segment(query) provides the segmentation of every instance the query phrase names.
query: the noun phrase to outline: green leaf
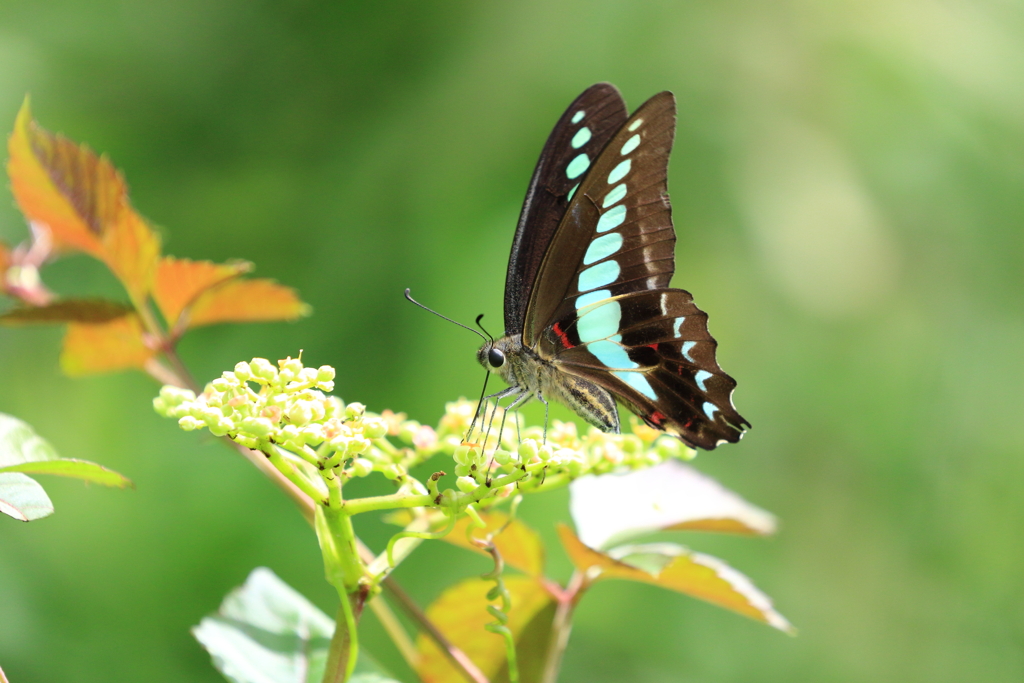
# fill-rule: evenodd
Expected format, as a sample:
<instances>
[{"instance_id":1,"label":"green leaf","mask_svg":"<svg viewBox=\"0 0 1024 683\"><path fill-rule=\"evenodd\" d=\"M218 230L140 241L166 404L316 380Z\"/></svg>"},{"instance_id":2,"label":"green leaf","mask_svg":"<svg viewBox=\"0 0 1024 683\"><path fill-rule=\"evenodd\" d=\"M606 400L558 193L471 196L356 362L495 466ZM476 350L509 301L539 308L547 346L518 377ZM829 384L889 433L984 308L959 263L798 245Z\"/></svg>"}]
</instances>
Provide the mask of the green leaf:
<instances>
[{"instance_id":1,"label":"green leaf","mask_svg":"<svg viewBox=\"0 0 1024 683\"><path fill-rule=\"evenodd\" d=\"M106 486L122 488L134 486L131 480L114 471L92 462L72 459L57 459L59 460L39 461L19 464L0 468L0 472L19 472L31 474L49 474L75 478L88 482L100 484Z\"/></svg>"},{"instance_id":2,"label":"green leaf","mask_svg":"<svg viewBox=\"0 0 1024 683\"><path fill-rule=\"evenodd\" d=\"M228 595L215 615L205 618L193 630L193 635L211 655L215 666L227 679L236 683L319 683L323 675L334 624L332 620L268 569L260 567L252 571L245 584ZM397 683L363 653L349 683Z\"/></svg>"},{"instance_id":3,"label":"green leaf","mask_svg":"<svg viewBox=\"0 0 1024 683\"><path fill-rule=\"evenodd\" d=\"M773 533L776 527L775 518L769 513L749 503L714 480L691 467L674 460L655 467L621 474L582 477L571 485L571 512L580 539L591 548L607 548L623 541L656 531L683 530L722 532L749 535L765 535Z\"/></svg>"},{"instance_id":4,"label":"green leaf","mask_svg":"<svg viewBox=\"0 0 1024 683\"><path fill-rule=\"evenodd\" d=\"M31 521L45 517L53 513L54 509L52 503L42 486L26 475L19 473L0 473L0 512L10 516L20 521Z\"/></svg>"},{"instance_id":5,"label":"green leaf","mask_svg":"<svg viewBox=\"0 0 1024 683\"><path fill-rule=\"evenodd\" d=\"M93 323L107 322L123 316L133 310L131 307L120 303L102 299L65 299L44 306L16 308L0 316L0 323L11 325L24 324L38 324L72 322Z\"/></svg>"},{"instance_id":6,"label":"green leaf","mask_svg":"<svg viewBox=\"0 0 1024 683\"><path fill-rule=\"evenodd\" d=\"M37 435L29 425L9 415L0 413L0 473L47 474L70 477L107 486L123 488L133 485L131 481L119 473L88 461L72 459L61 459L49 443ZM52 508L47 514L52 513Z\"/></svg>"},{"instance_id":7,"label":"green leaf","mask_svg":"<svg viewBox=\"0 0 1024 683\"><path fill-rule=\"evenodd\" d=\"M0 468L25 463L60 459L57 453L49 443L37 435L31 427L24 422L4 413L0 413Z\"/></svg>"}]
</instances>

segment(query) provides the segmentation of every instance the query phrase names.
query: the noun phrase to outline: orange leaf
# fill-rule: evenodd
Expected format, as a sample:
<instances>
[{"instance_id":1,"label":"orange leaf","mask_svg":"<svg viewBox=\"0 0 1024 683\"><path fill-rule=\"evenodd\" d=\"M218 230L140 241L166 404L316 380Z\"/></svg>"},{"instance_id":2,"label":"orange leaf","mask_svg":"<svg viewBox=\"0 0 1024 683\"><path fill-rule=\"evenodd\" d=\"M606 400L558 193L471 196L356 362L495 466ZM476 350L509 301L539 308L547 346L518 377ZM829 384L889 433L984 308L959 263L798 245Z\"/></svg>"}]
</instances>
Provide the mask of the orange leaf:
<instances>
[{"instance_id":1,"label":"orange leaf","mask_svg":"<svg viewBox=\"0 0 1024 683\"><path fill-rule=\"evenodd\" d=\"M143 329L136 314L130 314L105 323L96 324L78 323L69 323L60 359L61 368L68 376L79 376L135 368L143 368L145 364L155 353L143 343Z\"/></svg>"},{"instance_id":2,"label":"orange leaf","mask_svg":"<svg viewBox=\"0 0 1024 683\"><path fill-rule=\"evenodd\" d=\"M486 631L483 626L495 620L487 611L486 593L494 586L493 582L472 578L463 581L445 591L427 610L427 616L451 642L465 652L491 681L507 680L507 672L502 676L505 663L505 640L500 636ZM512 597L508 625L517 643L517 659L520 670L520 681L538 680L556 604L539 581L531 577L515 576L505 578L504 583ZM421 634L416 641L421 657L416 671L425 683L464 683L464 679L432 640Z\"/></svg>"},{"instance_id":3,"label":"orange leaf","mask_svg":"<svg viewBox=\"0 0 1024 683\"><path fill-rule=\"evenodd\" d=\"M111 226L103 238L105 253L103 260L123 284L134 302L141 304L153 289L161 248L159 236L148 226L145 220L129 207L125 198L127 210L122 212L119 223Z\"/></svg>"},{"instance_id":4,"label":"orange leaf","mask_svg":"<svg viewBox=\"0 0 1024 683\"><path fill-rule=\"evenodd\" d=\"M154 297L168 325L174 326L183 310L205 291L252 269L251 263L241 261L225 264L216 264L209 261L195 261L167 256L161 259L157 270Z\"/></svg>"},{"instance_id":5,"label":"orange leaf","mask_svg":"<svg viewBox=\"0 0 1024 683\"><path fill-rule=\"evenodd\" d=\"M542 543L536 531L517 519L508 524L493 540L505 563L533 576L540 576L543 571L544 560ZM459 519L452 531L442 539L454 545L486 554L483 550L468 541L466 534L467 528L472 528L473 537L480 538L506 524L508 516L500 511L481 515L487 525L483 530L472 525L472 520L468 517Z\"/></svg>"},{"instance_id":6,"label":"orange leaf","mask_svg":"<svg viewBox=\"0 0 1024 683\"><path fill-rule=\"evenodd\" d=\"M310 308L300 300L294 290L267 279L231 280L222 285L206 291L198 297L190 312L189 327L225 322L250 322L288 320L295 320L310 313Z\"/></svg>"},{"instance_id":7,"label":"orange leaf","mask_svg":"<svg viewBox=\"0 0 1024 683\"><path fill-rule=\"evenodd\" d=\"M663 553L661 571L650 572L622 561L584 545L566 525L559 525L558 532L563 545L577 569L586 574L600 578L615 578L647 583L690 595L772 626L786 632L793 632L793 628L783 616L774 610L770 598L756 588L747 577L716 558L704 554L691 552L680 546L665 544L638 547L638 549L650 548Z\"/></svg>"},{"instance_id":8,"label":"orange leaf","mask_svg":"<svg viewBox=\"0 0 1024 683\"><path fill-rule=\"evenodd\" d=\"M16 119L14 131L8 140L9 158L7 168L15 198L21 210L30 221L44 225L50 232L57 248L80 250L106 263L137 302L150 290L160 248L158 237L131 207L123 177L106 158L95 154L86 146L49 132L32 120L27 98Z\"/></svg>"}]
</instances>

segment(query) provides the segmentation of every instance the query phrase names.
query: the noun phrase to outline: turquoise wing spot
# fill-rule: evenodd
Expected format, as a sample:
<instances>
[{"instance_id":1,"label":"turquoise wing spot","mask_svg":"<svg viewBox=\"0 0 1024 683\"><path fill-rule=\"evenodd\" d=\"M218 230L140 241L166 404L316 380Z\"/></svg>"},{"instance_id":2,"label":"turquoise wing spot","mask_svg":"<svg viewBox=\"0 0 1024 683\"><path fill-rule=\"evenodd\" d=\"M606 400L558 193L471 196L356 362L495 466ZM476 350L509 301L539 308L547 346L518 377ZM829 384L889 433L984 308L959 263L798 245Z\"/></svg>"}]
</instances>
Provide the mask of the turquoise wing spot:
<instances>
[{"instance_id":1,"label":"turquoise wing spot","mask_svg":"<svg viewBox=\"0 0 1024 683\"><path fill-rule=\"evenodd\" d=\"M700 370L695 374L695 379L701 391L707 393L706 381L712 377L712 373L704 370Z\"/></svg>"},{"instance_id":2,"label":"turquoise wing spot","mask_svg":"<svg viewBox=\"0 0 1024 683\"><path fill-rule=\"evenodd\" d=\"M628 372L613 372L614 375L651 400L657 400L657 395L646 378L643 373L634 371Z\"/></svg>"},{"instance_id":3,"label":"turquoise wing spot","mask_svg":"<svg viewBox=\"0 0 1024 683\"><path fill-rule=\"evenodd\" d=\"M571 123L575 124L579 122L585 115L585 111L581 110L577 112L572 116Z\"/></svg>"},{"instance_id":4,"label":"turquoise wing spot","mask_svg":"<svg viewBox=\"0 0 1024 683\"><path fill-rule=\"evenodd\" d=\"M580 296L576 299L575 307L578 311L600 301L611 297L611 292L607 289L594 291Z\"/></svg>"},{"instance_id":5,"label":"turquoise wing spot","mask_svg":"<svg viewBox=\"0 0 1024 683\"><path fill-rule=\"evenodd\" d=\"M682 317L678 317L675 319L674 332L676 337L681 336L681 329L685 321L686 317L684 316ZM684 356L688 350L692 348L695 343L693 342L687 342L684 346Z\"/></svg>"},{"instance_id":6,"label":"turquoise wing spot","mask_svg":"<svg viewBox=\"0 0 1024 683\"><path fill-rule=\"evenodd\" d=\"M718 408L714 404L710 402L705 402L703 405L703 410L710 420L714 421L714 413L718 412Z\"/></svg>"},{"instance_id":7,"label":"turquoise wing spot","mask_svg":"<svg viewBox=\"0 0 1024 683\"><path fill-rule=\"evenodd\" d=\"M622 183L613 188L605 197L602 204L602 208L607 208L623 199L627 193L626 183Z\"/></svg>"},{"instance_id":8,"label":"turquoise wing spot","mask_svg":"<svg viewBox=\"0 0 1024 683\"><path fill-rule=\"evenodd\" d=\"M636 120L628 126L628 132L633 132L643 124L643 118Z\"/></svg>"},{"instance_id":9,"label":"turquoise wing spot","mask_svg":"<svg viewBox=\"0 0 1024 683\"><path fill-rule=\"evenodd\" d=\"M598 232L605 232L615 228L623 223L626 217L626 207L623 205L618 205L604 213L599 220L595 230Z\"/></svg>"},{"instance_id":10,"label":"turquoise wing spot","mask_svg":"<svg viewBox=\"0 0 1024 683\"><path fill-rule=\"evenodd\" d=\"M621 247L623 243L623 236L619 233L612 233L602 236L592 241L585 254L583 262L586 266L604 259L616 253Z\"/></svg>"},{"instance_id":11,"label":"turquoise wing spot","mask_svg":"<svg viewBox=\"0 0 1024 683\"><path fill-rule=\"evenodd\" d=\"M597 307L580 317L577 323L577 329L579 337L582 343L588 343L614 336L619 332L621 320L621 306L618 301L614 300Z\"/></svg>"},{"instance_id":12,"label":"turquoise wing spot","mask_svg":"<svg viewBox=\"0 0 1024 683\"><path fill-rule=\"evenodd\" d=\"M569 201L571 201L576 191L579 187L579 183L577 183L570 191L568 194L567 199Z\"/></svg>"},{"instance_id":13,"label":"turquoise wing spot","mask_svg":"<svg viewBox=\"0 0 1024 683\"><path fill-rule=\"evenodd\" d=\"M615 261L611 260L590 267L581 272L579 276L578 291L587 291L603 287L610 284L616 280L621 272L619 264Z\"/></svg>"},{"instance_id":14,"label":"turquoise wing spot","mask_svg":"<svg viewBox=\"0 0 1024 683\"><path fill-rule=\"evenodd\" d=\"M608 177L608 184L614 184L618 182L628 174L631 168L631 159L626 159L618 164L610 173Z\"/></svg>"},{"instance_id":15,"label":"turquoise wing spot","mask_svg":"<svg viewBox=\"0 0 1024 683\"><path fill-rule=\"evenodd\" d=\"M586 171L590 164L590 160L587 154L581 153L571 161L566 170L566 174L569 179L574 179Z\"/></svg>"},{"instance_id":16,"label":"turquoise wing spot","mask_svg":"<svg viewBox=\"0 0 1024 683\"><path fill-rule=\"evenodd\" d=\"M625 156L635 150L639 146L640 142L640 135L636 134L629 138L626 142L621 149L621 155Z\"/></svg>"},{"instance_id":17,"label":"turquoise wing spot","mask_svg":"<svg viewBox=\"0 0 1024 683\"><path fill-rule=\"evenodd\" d=\"M592 134L588 127L582 127L574 136L571 141L571 145L574 149L578 149L588 142L591 138Z\"/></svg>"},{"instance_id":18,"label":"turquoise wing spot","mask_svg":"<svg viewBox=\"0 0 1024 683\"><path fill-rule=\"evenodd\" d=\"M692 363L697 362L690 356L690 352L697 343L693 341L686 341L682 346L682 354L686 359ZM678 331L677 334L678 337Z\"/></svg>"},{"instance_id":19,"label":"turquoise wing spot","mask_svg":"<svg viewBox=\"0 0 1024 683\"><path fill-rule=\"evenodd\" d=\"M609 368L631 369L639 367L636 363L630 360L625 349L619 345L609 340L603 340L591 343L587 345L587 349L592 354L603 364Z\"/></svg>"}]
</instances>

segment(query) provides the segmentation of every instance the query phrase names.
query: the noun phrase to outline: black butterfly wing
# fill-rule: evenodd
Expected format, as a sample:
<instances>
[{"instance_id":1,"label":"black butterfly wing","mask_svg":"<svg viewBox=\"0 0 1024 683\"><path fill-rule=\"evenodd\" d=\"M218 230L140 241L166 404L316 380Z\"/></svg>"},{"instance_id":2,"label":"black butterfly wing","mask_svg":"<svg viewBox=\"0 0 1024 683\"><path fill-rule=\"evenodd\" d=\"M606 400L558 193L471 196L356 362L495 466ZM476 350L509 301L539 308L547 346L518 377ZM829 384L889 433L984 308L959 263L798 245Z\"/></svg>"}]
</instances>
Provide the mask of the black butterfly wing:
<instances>
[{"instance_id":1,"label":"black butterfly wing","mask_svg":"<svg viewBox=\"0 0 1024 683\"><path fill-rule=\"evenodd\" d=\"M506 334L513 335L522 333L525 313L542 259L569 205L572 193L577 188L590 164L627 119L626 106L618 90L609 83L598 83L585 90L566 110L552 131L542 151L528 189L513 242L506 280L504 308Z\"/></svg>"},{"instance_id":2,"label":"black butterfly wing","mask_svg":"<svg viewBox=\"0 0 1024 683\"><path fill-rule=\"evenodd\" d=\"M691 445L710 450L722 442L737 442L749 424L738 413L732 403L732 393L737 383L719 367L715 355L717 343L707 330L707 315L694 304L688 292L676 289L655 289L598 300L584 307L569 319L556 322L544 334L538 346L539 355L552 361L559 370L586 378L609 390L648 424L675 434Z\"/></svg>"},{"instance_id":3,"label":"black butterfly wing","mask_svg":"<svg viewBox=\"0 0 1024 683\"><path fill-rule=\"evenodd\" d=\"M539 270L525 318L523 342L561 370L590 380L607 389L651 425L675 433L689 444L710 450L723 441L737 442L748 423L737 413L730 399L736 382L721 370L715 358L716 343L707 330L707 316L694 305L688 292L666 288L674 271L674 233L667 190L667 167L675 129L675 100L667 91L652 98L638 109L614 136L585 178L551 241Z\"/></svg>"}]
</instances>

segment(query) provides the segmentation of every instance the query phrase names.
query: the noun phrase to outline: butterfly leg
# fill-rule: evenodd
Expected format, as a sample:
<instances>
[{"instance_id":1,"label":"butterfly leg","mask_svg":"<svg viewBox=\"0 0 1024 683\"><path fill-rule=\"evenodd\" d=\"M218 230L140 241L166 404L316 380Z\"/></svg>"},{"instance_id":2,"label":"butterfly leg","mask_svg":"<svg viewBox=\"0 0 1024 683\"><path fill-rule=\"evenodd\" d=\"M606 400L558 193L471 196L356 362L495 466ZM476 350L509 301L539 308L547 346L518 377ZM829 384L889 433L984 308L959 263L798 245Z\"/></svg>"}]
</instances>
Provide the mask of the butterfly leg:
<instances>
[{"instance_id":1,"label":"butterfly leg","mask_svg":"<svg viewBox=\"0 0 1024 683\"><path fill-rule=\"evenodd\" d=\"M500 403L500 400L509 396L514 396L518 399L522 393L529 397L529 394L526 388L517 385L508 388L489 397L495 399L495 406L491 414L491 418L487 422L487 428L484 435L483 444L483 448L485 448L495 420ZM504 425L504 416L502 422ZM513 400L513 404L517 402Z\"/></svg>"},{"instance_id":2,"label":"butterfly leg","mask_svg":"<svg viewBox=\"0 0 1024 683\"><path fill-rule=\"evenodd\" d=\"M499 400L507 396L520 393L522 389L516 385L490 395L482 396L478 404L476 412L463 442L470 442L471 437L476 426L477 420L479 417L481 424L487 421L487 404L492 399ZM491 419L493 422L493 414Z\"/></svg>"},{"instance_id":3,"label":"butterfly leg","mask_svg":"<svg viewBox=\"0 0 1024 683\"><path fill-rule=\"evenodd\" d=\"M547 433L549 420L549 409L550 407L548 401L544 399L543 395L538 391L537 393L537 397L540 402L544 404L545 408L545 414L543 436L543 444L546 444Z\"/></svg>"},{"instance_id":4,"label":"butterfly leg","mask_svg":"<svg viewBox=\"0 0 1024 683\"><path fill-rule=\"evenodd\" d=\"M509 413L515 411L519 405L528 400L532 395L528 392L524 391L513 400L504 410L497 437L496 449L500 447L506 420ZM487 466L488 476L488 481L490 481L490 471L494 461L493 456ZM518 437L518 413L516 416L517 432Z\"/></svg>"}]
</instances>

